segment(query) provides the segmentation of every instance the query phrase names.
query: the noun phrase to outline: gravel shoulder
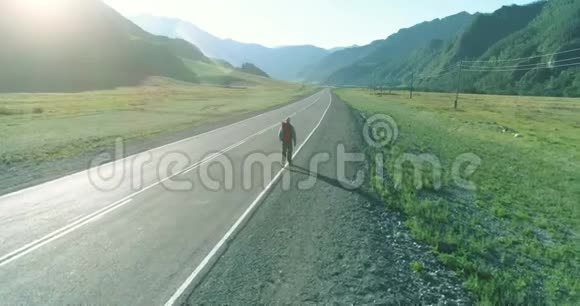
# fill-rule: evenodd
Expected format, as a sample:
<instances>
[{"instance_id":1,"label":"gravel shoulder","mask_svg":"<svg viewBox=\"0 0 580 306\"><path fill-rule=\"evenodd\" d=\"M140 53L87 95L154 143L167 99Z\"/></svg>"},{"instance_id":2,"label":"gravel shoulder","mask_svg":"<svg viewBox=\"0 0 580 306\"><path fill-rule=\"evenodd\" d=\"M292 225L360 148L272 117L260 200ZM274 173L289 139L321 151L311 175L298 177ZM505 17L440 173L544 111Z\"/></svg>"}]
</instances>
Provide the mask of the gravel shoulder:
<instances>
[{"instance_id":1,"label":"gravel shoulder","mask_svg":"<svg viewBox=\"0 0 580 306\"><path fill-rule=\"evenodd\" d=\"M349 190L337 178L337 146L343 144L348 152L364 152L360 121L356 114L335 96L326 118L295 161L295 166L290 170L291 184L288 190L279 182L212 268L191 293L188 300L189 304L267 304L310 303L453 304L470 304L470 299L455 274L444 269L428 248L414 241L410 236L399 215L386 210L384 204L363 189ZM319 164L318 169L309 166L309 161L316 153L330 153L330 161ZM364 163L348 163L345 176L350 180L354 179L356 172L365 169ZM309 178L317 178L313 188L301 191L297 184ZM412 263L420 266L420 271L411 268Z\"/></svg>"}]
</instances>

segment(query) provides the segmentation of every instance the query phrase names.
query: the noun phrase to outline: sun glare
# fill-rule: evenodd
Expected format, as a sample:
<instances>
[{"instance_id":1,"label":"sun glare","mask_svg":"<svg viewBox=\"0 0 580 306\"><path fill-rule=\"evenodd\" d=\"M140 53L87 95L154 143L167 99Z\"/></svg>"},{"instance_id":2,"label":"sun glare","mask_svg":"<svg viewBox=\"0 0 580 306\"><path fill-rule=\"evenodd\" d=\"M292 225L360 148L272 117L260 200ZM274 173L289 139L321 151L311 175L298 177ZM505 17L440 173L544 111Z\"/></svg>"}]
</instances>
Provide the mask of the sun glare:
<instances>
[{"instance_id":1,"label":"sun glare","mask_svg":"<svg viewBox=\"0 0 580 306\"><path fill-rule=\"evenodd\" d=\"M70 0L19 0L14 2L14 8L17 12L21 14L25 14L31 17L38 18L58 18L62 14L66 7L70 2Z\"/></svg>"},{"instance_id":2,"label":"sun glare","mask_svg":"<svg viewBox=\"0 0 580 306\"><path fill-rule=\"evenodd\" d=\"M81 0L9 0L6 12L8 16L10 16L14 23L13 26L18 26L23 28L32 32L37 31L37 32L57 31L66 25L66 17L74 1L83 1Z\"/></svg>"}]
</instances>

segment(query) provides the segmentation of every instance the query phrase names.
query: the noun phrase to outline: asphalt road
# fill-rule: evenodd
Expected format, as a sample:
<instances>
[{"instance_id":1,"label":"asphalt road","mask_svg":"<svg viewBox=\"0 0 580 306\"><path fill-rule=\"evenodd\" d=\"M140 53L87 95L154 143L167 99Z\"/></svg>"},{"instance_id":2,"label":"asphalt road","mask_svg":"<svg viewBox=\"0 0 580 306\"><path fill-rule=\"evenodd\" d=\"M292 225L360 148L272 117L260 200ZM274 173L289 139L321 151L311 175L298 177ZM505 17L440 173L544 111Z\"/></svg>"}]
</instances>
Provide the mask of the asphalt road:
<instances>
[{"instance_id":1,"label":"asphalt road","mask_svg":"<svg viewBox=\"0 0 580 306\"><path fill-rule=\"evenodd\" d=\"M191 292L187 301L193 305L298 305L308 304L321 305L470 305L470 299L456 276L441 265L429 247L415 241L404 224L404 219L395 212L386 210L382 200L368 191L365 185L352 189L356 176L368 178L369 169L365 162L342 162L340 147L350 154L364 152L367 147L362 136L363 121L360 115L335 97L324 121L285 174L289 176L289 183L285 188L282 180L274 186L250 220L229 245L227 249ZM411 270L411 262L421 263L421 273Z\"/></svg>"},{"instance_id":2,"label":"asphalt road","mask_svg":"<svg viewBox=\"0 0 580 306\"><path fill-rule=\"evenodd\" d=\"M299 148L313 134L332 105L329 89L289 105L231 125L101 166L98 173L93 170L83 171L54 181L0 197L0 303L8 305L25 304L84 304L157 305L172 301L188 290L187 285L198 272L196 268L204 266L216 251L216 245L223 244L225 236L232 234L232 228L265 194L264 190L281 168L277 132L281 120L291 115L297 131ZM271 171L263 172L260 164L272 165ZM220 182L232 183L214 185Z\"/></svg>"}]
</instances>

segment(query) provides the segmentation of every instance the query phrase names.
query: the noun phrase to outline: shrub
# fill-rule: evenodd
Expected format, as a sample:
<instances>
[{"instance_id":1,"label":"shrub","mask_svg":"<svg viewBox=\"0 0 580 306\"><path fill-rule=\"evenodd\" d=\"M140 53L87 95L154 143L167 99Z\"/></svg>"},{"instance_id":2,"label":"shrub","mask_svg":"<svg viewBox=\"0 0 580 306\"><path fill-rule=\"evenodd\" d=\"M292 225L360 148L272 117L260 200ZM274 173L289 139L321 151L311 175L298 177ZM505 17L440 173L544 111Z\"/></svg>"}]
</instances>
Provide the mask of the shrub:
<instances>
[{"instance_id":1,"label":"shrub","mask_svg":"<svg viewBox=\"0 0 580 306\"><path fill-rule=\"evenodd\" d=\"M412 261L410 264L410 269L416 273L422 272L421 271L423 270L423 266L421 262L416 261Z\"/></svg>"}]
</instances>

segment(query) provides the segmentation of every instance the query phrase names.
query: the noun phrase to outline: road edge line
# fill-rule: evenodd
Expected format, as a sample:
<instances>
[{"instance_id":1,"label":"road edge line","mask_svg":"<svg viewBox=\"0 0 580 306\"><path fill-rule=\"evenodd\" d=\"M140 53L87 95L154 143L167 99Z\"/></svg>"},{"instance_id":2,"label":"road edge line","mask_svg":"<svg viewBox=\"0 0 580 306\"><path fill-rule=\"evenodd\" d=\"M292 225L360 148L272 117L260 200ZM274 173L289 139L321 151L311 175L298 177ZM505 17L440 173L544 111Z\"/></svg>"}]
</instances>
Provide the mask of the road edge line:
<instances>
[{"instance_id":1,"label":"road edge line","mask_svg":"<svg viewBox=\"0 0 580 306\"><path fill-rule=\"evenodd\" d=\"M276 183L287 168L283 167L272 180L257 197L217 243L204 258L202 261L169 299L164 305L169 306L186 304L184 300L189 296L185 293L191 290L196 284L196 280L203 270L209 270L213 264L217 261L216 255L221 256L222 251L227 242L234 238L243 222L247 221L247 217L255 210ZM297 156L306 143L307 143L323 121L332 103L332 95L329 91L329 97L330 101L326 109L317 124L304 141L297 149L293 155L293 158Z\"/></svg>"},{"instance_id":2,"label":"road edge line","mask_svg":"<svg viewBox=\"0 0 580 306\"><path fill-rule=\"evenodd\" d=\"M128 195L94 212L80 218L44 236L4 255L0 255L0 267L4 266L63 236L101 217L131 202L133 198L148 190L161 184L179 175L187 174L190 171L236 148L257 136L268 130L275 128L279 124L274 124L245 138L245 139L215 153L188 167ZM290 116L293 116L309 108L321 100L318 97L316 100Z\"/></svg>"},{"instance_id":3,"label":"road edge line","mask_svg":"<svg viewBox=\"0 0 580 306\"><path fill-rule=\"evenodd\" d=\"M297 101L292 102L287 105L259 114L255 116L238 121L218 128L195 135L153 148L127 156L120 159L114 160L98 166L94 167L93 168L105 166L131 158L141 154L161 149L166 147L184 142L198 138L221 130L262 116L267 114L290 106L294 104L308 100L318 95L322 91L318 91L310 96ZM26 191L34 190L43 186L55 183L59 181L88 171L92 168L87 168L52 180L11 192L6 194L0 195L0 199L16 196Z\"/></svg>"}]
</instances>

